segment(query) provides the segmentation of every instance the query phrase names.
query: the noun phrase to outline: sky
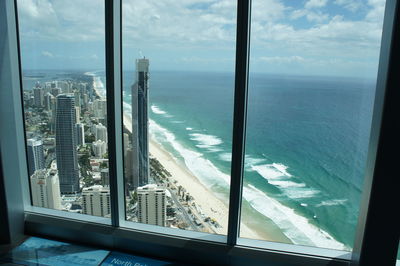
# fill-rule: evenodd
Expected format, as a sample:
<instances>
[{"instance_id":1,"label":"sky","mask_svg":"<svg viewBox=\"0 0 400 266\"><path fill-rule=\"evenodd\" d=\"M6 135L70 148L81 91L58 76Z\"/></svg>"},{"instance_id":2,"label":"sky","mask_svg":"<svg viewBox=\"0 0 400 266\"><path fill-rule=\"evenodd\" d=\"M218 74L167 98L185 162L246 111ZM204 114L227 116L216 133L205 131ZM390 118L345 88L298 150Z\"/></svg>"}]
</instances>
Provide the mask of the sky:
<instances>
[{"instance_id":1,"label":"sky","mask_svg":"<svg viewBox=\"0 0 400 266\"><path fill-rule=\"evenodd\" d=\"M281 74L339 76L374 78L377 73L385 0L253 0L252 5L250 63L250 71ZM187 71L234 71L236 31L236 0L123 0L123 62L124 70L134 70L136 58L144 56L150 59L150 70ZM96 70L104 69L105 61L104 0L17 0L18 7L22 62L23 69L69 69Z\"/></svg>"}]
</instances>

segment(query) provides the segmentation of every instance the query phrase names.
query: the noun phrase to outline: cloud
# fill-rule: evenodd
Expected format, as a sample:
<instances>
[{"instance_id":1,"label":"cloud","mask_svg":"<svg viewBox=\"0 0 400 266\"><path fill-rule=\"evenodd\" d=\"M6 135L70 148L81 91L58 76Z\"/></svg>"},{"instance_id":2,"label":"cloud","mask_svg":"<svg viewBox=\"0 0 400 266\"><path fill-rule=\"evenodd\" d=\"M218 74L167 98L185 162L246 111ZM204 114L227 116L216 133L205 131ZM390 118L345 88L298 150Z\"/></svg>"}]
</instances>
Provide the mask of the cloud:
<instances>
[{"instance_id":1,"label":"cloud","mask_svg":"<svg viewBox=\"0 0 400 266\"><path fill-rule=\"evenodd\" d=\"M363 58L369 58L365 63L376 62L378 57L385 0L333 0L328 4L328 0L305 0L304 7L290 6L289 1L277 0L252 0L251 45L252 56L263 62L299 62L311 64L311 59L324 58L327 63L332 58L357 62ZM144 53L166 58L175 58L179 61L194 64L212 60L215 65L234 54L236 37L236 18L237 8L235 0L187 0L183 1L169 0L147 0L145 1L123 1L123 39L124 51L137 51L142 48ZM46 45L42 47L42 56L53 57L46 51L53 51L59 59L66 55L59 53L64 49L74 56L76 49L86 48L87 53L82 52L82 58L103 58L105 30L104 26L104 4L102 0L90 1L73 0L65 1L39 0L18 0L21 40L30 51L35 51L30 42L40 41ZM96 50L92 49L95 44L101 47Z\"/></svg>"},{"instance_id":2,"label":"cloud","mask_svg":"<svg viewBox=\"0 0 400 266\"><path fill-rule=\"evenodd\" d=\"M307 61L306 59L301 56L276 56L270 57L262 56L264 57L260 57L259 60L265 62L275 64L285 64L298 63L302 63Z\"/></svg>"},{"instance_id":3,"label":"cloud","mask_svg":"<svg viewBox=\"0 0 400 266\"><path fill-rule=\"evenodd\" d=\"M329 15L325 13L323 13L319 11L315 12L307 9L299 9L293 11L290 16L290 19L294 20L298 19L302 17L306 17L306 19L310 22L315 22L320 23L329 19Z\"/></svg>"},{"instance_id":4,"label":"cloud","mask_svg":"<svg viewBox=\"0 0 400 266\"><path fill-rule=\"evenodd\" d=\"M305 7L305 8L309 9L314 8L320 8L326 6L326 5L328 1L329 0L310 0L306 2Z\"/></svg>"},{"instance_id":5,"label":"cloud","mask_svg":"<svg viewBox=\"0 0 400 266\"><path fill-rule=\"evenodd\" d=\"M335 0L333 3L340 6L344 7L344 8L353 12L355 12L359 10L359 9L363 7L363 3L362 0Z\"/></svg>"},{"instance_id":6,"label":"cloud","mask_svg":"<svg viewBox=\"0 0 400 266\"><path fill-rule=\"evenodd\" d=\"M47 51L42 51L41 55L42 53L42 56L50 58L54 58L54 56L51 52Z\"/></svg>"},{"instance_id":7,"label":"cloud","mask_svg":"<svg viewBox=\"0 0 400 266\"><path fill-rule=\"evenodd\" d=\"M75 42L98 41L104 39L105 34L104 25L104 4L100 1L81 1L77 0L61 1L39 0L18 0L18 8L20 29L20 33L26 37L35 40L43 40Z\"/></svg>"}]
</instances>

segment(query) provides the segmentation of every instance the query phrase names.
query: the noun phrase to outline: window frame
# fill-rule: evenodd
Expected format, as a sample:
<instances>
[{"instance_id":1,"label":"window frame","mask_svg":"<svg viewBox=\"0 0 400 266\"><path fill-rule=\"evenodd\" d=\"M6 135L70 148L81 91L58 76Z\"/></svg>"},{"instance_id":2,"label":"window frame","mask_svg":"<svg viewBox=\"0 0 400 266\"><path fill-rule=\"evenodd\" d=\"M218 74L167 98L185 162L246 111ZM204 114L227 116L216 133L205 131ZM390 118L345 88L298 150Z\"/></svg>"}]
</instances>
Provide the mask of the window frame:
<instances>
[{"instance_id":1,"label":"window frame","mask_svg":"<svg viewBox=\"0 0 400 266\"><path fill-rule=\"evenodd\" d=\"M173 229L141 224L133 225L125 220L125 209L123 187L122 132L122 9L121 0L105 0L106 75L108 120L112 121L108 127L110 171L110 180L111 196L111 226L100 222L98 218L92 219L85 215L77 215L31 206L27 170L25 133L20 131L24 128L24 117L22 101L22 75L20 57L17 5L17 0L6 0L0 4L5 15L0 21L6 20L5 42L17 44L16 48L9 44L10 57L9 68L0 65L0 73L10 78L9 83L13 89L10 108L15 114L1 123L11 122L17 133L13 137L0 135L1 139L8 137L11 146L5 145L1 147L3 161L6 148L16 146L16 153L9 156L18 164L15 171L20 177L14 185L6 181L10 178L10 165L3 163L5 191L10 187L20 186L20 197L14 200L23 207L25 218L24 230L27 234L38 235L111 248L134 251L146 255L189 261L197 260L204 263L236 264L253 262L258 263L267 262L289 264L322 265L357 265L371 261L376 254L380 254L379 262L392 262L396 260L399 230L390 235L381 232L391 233L389 224L398 226L399 218L392 212L389 221L379 221L379 215L386 213L379 206L395 196L386 195L396 191L393 186L388 186L385 179L378 177L387 174L388 167L394 181L394 166L388 164L395 161L388 152L394 150L394 141L399 130L395 126L396 119L394 110L399 110L395 100L400 95L396 89L400 84L400 79L396 72L400 68L399 35L399 0L387 0L386 4L380 55L376 95L374 104L372 128L368 154L368 163L358 225L356 231L356 240L352 253L327 249L238 238L240 215L246 123L251 0L238 0L237 11L236 59L235 80L234 121L232 159L228 235L223 237L188 231L177 232ZM375 239L385 240L385 245ZM378 229L383 236L377 236ZM4 35L1 28L0 35Z\"/></svg>"}]
</instances>

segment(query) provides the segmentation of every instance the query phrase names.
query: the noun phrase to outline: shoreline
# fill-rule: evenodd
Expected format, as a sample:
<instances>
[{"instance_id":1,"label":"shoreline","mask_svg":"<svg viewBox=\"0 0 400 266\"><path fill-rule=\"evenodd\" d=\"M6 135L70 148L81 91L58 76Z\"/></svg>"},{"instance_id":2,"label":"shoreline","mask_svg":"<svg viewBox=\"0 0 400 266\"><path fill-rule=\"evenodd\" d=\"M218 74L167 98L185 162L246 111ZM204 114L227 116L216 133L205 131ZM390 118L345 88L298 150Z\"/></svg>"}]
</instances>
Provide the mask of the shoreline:
<instances>
[{"instance_id":1,"label":"shoreline","mask_svg":"<svg viewBox=\"0 0 400 266\"><path fill-rule=\"evenodd\" d=\"M197 207L204 213L204 215L214 219L219 223L221 227L213 229L219 234L227 235L229 209L227 205L220 200L213 192L204 186L190 170L178 163L175 158L158 143L151 139L149 141L149 148L150 152L171 175L170 179L177 182L177 185L181 185L193 197ZM240 226L241 228L240 232L243 237L263 240L272 238L259 233L252 229L245 223L241 222ZM131 132L131 118L124 112L123 122L126 129Z\"/></svg>"},{"instance_id":2,"label":"shoreline","mask_svg":"<svg viewBox=\"0 0 400 266\"><path fill-rule=\"evenodd\" d=\"M96 96L102 99L107 98L101 94L100 91L101 91L100 88L103 88L103 90L105 89L104 85L100 79L99 80L99 81L95 78L99 76L97 76L94 74L90 72L83 73L85 74L83 75L87 75L92 77L92 86L94 93L95 91ZM101 83L102 85L99 84L99 82Z\"/></svg>"}]
</instances>

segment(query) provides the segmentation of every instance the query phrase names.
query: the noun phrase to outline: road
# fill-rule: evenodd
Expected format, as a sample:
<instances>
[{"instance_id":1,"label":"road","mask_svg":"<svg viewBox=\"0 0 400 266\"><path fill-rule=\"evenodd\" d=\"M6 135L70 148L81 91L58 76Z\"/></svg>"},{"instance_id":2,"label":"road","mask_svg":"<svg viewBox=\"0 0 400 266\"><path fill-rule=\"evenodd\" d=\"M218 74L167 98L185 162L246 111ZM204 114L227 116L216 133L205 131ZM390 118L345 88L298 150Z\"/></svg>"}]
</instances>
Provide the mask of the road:
<instances>
[{"instance_id":1,"label":"road","mask_svg":"<svg viewBox=\"0 0 400 266\"><path fill-rule=\"evenodd\" d=\"M200 231L198 227L194 222L192 218L193 217L190 217L186 210L176 197L175 193L168 188L169 191L171 195L171 197L175 204L181 212L191 228L195 231Z\"/></svg>"}]
</instances>

